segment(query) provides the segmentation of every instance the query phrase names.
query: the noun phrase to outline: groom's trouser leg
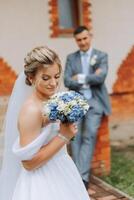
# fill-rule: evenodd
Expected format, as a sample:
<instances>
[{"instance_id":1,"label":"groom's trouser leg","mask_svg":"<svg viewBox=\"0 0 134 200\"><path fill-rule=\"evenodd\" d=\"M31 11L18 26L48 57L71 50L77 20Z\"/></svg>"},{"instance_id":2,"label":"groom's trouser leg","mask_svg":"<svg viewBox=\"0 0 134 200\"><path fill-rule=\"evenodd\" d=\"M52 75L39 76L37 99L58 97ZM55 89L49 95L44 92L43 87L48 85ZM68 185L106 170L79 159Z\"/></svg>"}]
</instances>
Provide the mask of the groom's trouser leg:
<instances>
[{"instance_id":1,"label":"groom's trouser leg","mask_svg":"<svg viewBox=\"0 0 134 200\"><path fill-rule=\"evenodd\" d=\"M102 113L96 113L94 109L95 108L91 108L86 115L85 119L84 124L82 135L82 142L81 147L79 153L79 162L78 167L79 165L79 171L81 175L83 180L88 181L89 181L89 175L91 164L92 159L95 145L96 141L97 132L101 122L102 116L103 116Z\"/></svg>"},{"instance_id":2,"label":"groom's trouser leg","mask_svg":"<svg viewBox=\"0 0 134 200\"><path fill-rule=\"evenodd\" d=\"M82 127L84 120L83 119L81 120L77 123L78 131L74 139L71 143L71 149L73 161L74 161L79 171L79 156L82 140Z\"/></svg>"}]
</instances>

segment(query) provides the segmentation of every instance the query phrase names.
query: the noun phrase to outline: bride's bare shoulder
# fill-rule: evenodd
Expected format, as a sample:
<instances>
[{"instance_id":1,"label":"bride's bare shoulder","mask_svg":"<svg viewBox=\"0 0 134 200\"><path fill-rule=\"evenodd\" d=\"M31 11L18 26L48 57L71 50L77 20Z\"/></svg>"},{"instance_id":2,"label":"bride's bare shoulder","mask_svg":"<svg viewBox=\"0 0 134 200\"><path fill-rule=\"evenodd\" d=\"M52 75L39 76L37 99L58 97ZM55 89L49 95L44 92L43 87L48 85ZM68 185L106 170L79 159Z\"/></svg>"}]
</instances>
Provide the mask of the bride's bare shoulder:
<instances>
[{"instance_id":1,"label":"bride's bare shoulder","mask_svg":"<svg viewBox=\"0 0 134 200\"><path fill-rule=\"evenodd\" d=\"M24 114L22 113L33 114L37 114L41 113L40 105L36 102L35 102L31 99L29 99L25 101L20 110L20 115L21 113Z\"/></svg>"},{"instance_id":2,"label":"bride's bare shoulder","mask_svg":"<svg viewBox=\"0 0 134 200\"><path fill-rule=\"evenodd\" d=\"M18 118L18 127L20 135L20 144L23 146L27 145L29 143L35 138L36 138L40 131L42 124L42 116L39 104L31 100L27 100L23 105L20 111Z\"/></svg>"},{"instance_id":3,"label":"bride's bare shoulder","mask_svg":"<svg viewBox=\"0 0 134 200\"><path fill-rule=\"evenodd\" d=\"M32 120L33 124L35 121L36 123L42 120L42 116L41 109L39 104L30 99L28 99L22 106L20 110L18 121L20 122L24 122L25 124L25 122L30 123Z\"/></svg>"}]
</instances>

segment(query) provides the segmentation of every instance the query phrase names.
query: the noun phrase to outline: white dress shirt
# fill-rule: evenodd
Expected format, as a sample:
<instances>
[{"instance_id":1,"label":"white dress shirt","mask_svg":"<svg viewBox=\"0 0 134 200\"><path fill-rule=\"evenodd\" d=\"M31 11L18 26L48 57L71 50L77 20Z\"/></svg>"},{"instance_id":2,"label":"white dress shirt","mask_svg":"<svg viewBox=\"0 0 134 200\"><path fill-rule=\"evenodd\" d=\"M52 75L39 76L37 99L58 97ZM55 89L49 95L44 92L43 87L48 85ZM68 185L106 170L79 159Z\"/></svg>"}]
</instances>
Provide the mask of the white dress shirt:
<instances>
[{"instance_id":1,"label":"white dress shirt","mask_svg":"<svg viewBox=\"0 0 134 200\"><path fill-rule=\"evenodd\" d=\"M89 99L93 96L92 95L89 83L87 86L85 83L86 75L89 74L90 60L91 59L92 47L87 51L86 52L80 51L81 58L82 68L82 72L83 72L82 74L78 74L78 82L82 84L83 84L81 91L85 97L85 98Z\"/></svg>"}]
</instances>

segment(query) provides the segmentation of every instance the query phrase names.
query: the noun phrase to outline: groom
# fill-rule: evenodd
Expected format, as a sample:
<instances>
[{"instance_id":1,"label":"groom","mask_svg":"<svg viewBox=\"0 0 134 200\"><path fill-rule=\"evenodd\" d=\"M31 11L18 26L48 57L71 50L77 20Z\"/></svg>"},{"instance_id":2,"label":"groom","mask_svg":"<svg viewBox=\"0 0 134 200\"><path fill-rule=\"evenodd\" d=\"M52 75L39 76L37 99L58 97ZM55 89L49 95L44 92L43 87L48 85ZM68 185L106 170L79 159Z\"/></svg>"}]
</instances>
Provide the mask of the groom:
<instances>
[{"instance_id":1,"label":"groom","mask_svg":"<svg viewBox=\"0 0 134 200\"><path fill-rule=\"evenodd\" d=\"M94 149L96 141L97 132L101 122L103 115L108 115L110 112L110 106L108 94L105 85L105 79L107 75L108 69L108 59L107 54L99 50L95 49L91 46L91 35L87 27L83 26L79 26L74 32L74 37L77 44L79 48L79 50L67 56L65 71L64 76L64 83L66 87L70 89L80 93L88 100L90 107L89 111L86 115L78 124L78 131L77 135L75 139L71 144L72 152L73 159L80 173L86 188L88 188L90 171L91 163Z\"/></svg>"}]
</instances>

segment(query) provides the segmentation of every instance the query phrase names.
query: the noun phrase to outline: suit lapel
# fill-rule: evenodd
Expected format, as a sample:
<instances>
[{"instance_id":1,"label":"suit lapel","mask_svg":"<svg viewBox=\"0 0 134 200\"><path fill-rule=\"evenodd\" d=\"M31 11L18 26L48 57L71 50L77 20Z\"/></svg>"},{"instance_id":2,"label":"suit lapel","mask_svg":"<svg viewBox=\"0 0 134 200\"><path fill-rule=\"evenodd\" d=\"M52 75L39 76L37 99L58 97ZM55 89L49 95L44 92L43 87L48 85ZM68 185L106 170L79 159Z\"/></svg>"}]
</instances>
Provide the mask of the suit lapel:
<instances>
[{"instance_id":1,"label":"suit lapel","mask_svg":"<svg viewBox=\"0 0 134 200\"><path fill-rule=\"evenodd\" d=\"M92 73L94 72L94 65L92 65L90 64L92 59L95 54L96 56L96 51L93 47L91 54L91 56L89 66L89 72Z\"/></svg>"},{"instance_id":2,"label":"suit lapel","mask_svg":"<svg viewBox=\"0 0 134 200\"><path fill-rule=\"evenodd\" d=\"M73 70L77 73L83 73L82 70L82 66L80 52L81 51L77 51L75 55L75 61L74 59L75 63L74 67L76 68ZM89 62L89 73L93 73L95 69L94 70L94 65L91 65ZM91 60L92 59L95 54L96 56L96 51L93 47L91 54L90 62Z\"/></svg>"}]
</instances>

